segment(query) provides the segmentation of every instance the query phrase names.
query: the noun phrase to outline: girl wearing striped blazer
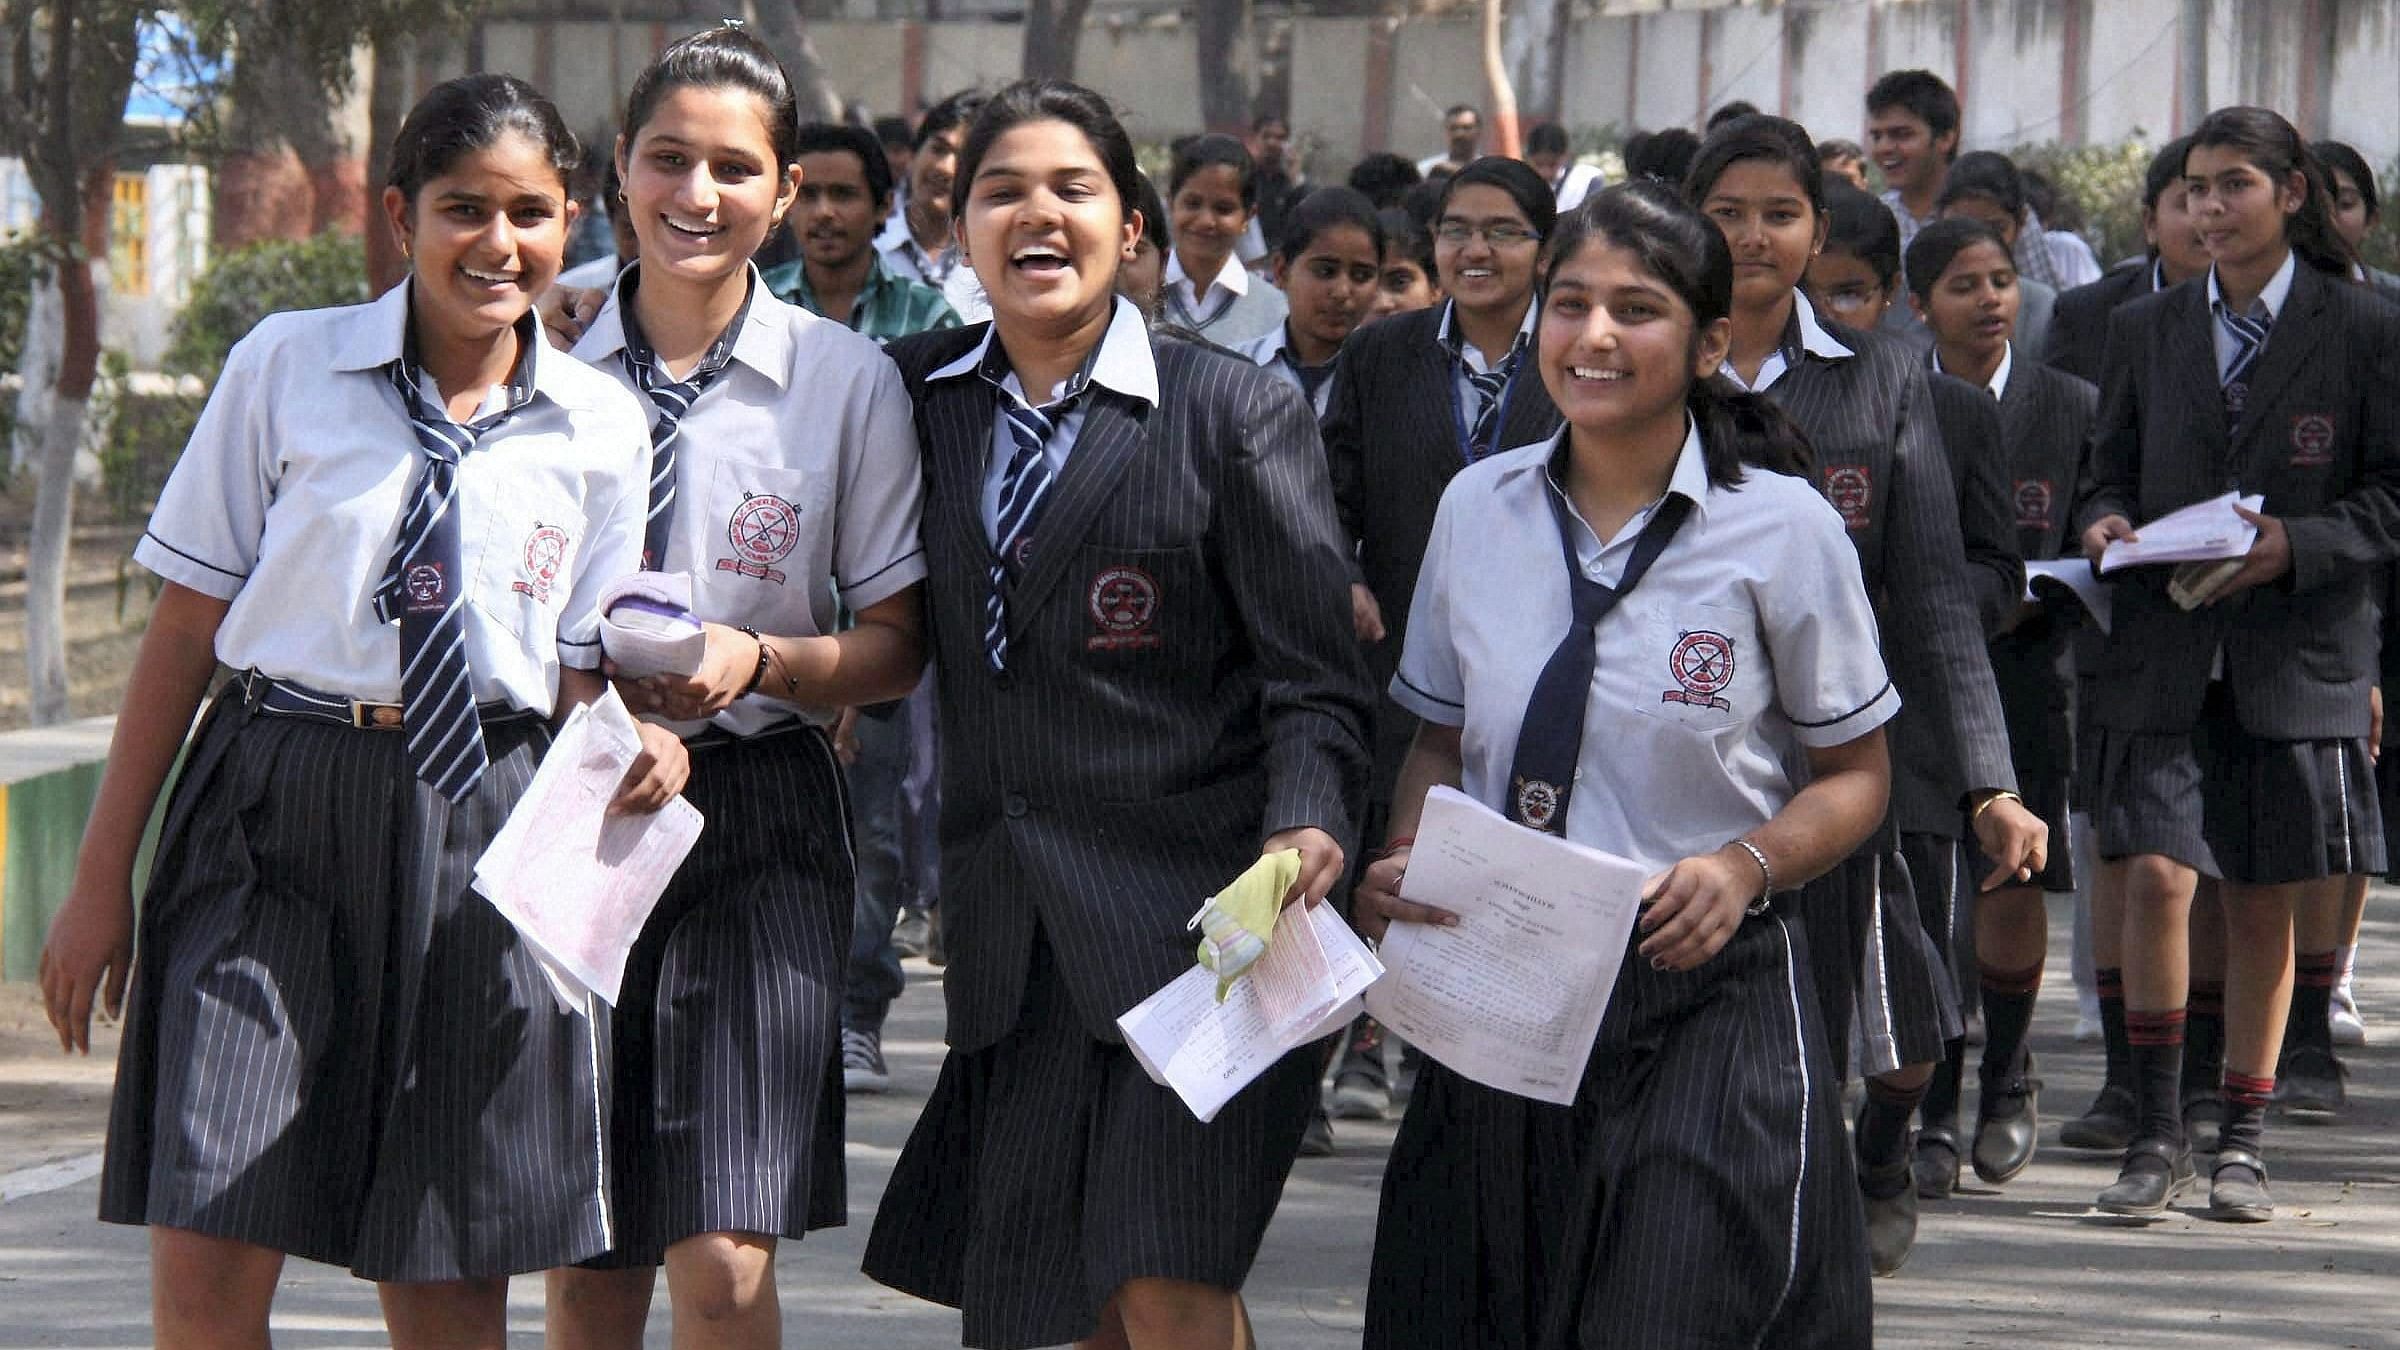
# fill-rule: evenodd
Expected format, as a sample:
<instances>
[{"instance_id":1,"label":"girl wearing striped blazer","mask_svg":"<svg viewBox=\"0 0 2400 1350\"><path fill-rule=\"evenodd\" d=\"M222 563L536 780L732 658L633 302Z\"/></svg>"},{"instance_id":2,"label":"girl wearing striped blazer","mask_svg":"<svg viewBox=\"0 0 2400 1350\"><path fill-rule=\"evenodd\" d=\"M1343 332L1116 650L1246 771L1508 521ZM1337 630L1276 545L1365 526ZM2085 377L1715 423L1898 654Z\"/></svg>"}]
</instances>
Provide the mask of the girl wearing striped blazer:
<instances>
[{"instance_id":1,"label":"girl wearing striped blazer","mask_svg":"<svg viewBox=\"0 0 2400 1350\"><path fill-rule=\"evenodd\" d=\"M870 338L775 298L749 261L796 199L798 120L788 79L769 49L741 29L720 26L675 43L633 83L616 152L639 253L573 351L643 400L650 445L644 567L688 575L708 645L690 677L611 672L629 708L680 733L693 761L688 796L709 825L650 915L630 957L612 1025L615 1240L605 1257L551 1274L550 1340L564 1347L636 1347L662 1266L681 1344L775 1345L781 1333L773 1270L777 1245L846 1218L839 1041L855 882L842 778L827 732L839 709L906 694L921 667L920 459L899 374Z\"/></svg>"},{"instance_id":2,"label":"girl wearing striped blazer","mask_svg":"<svg viewBox=\"0 0 2400 1350\"><path fill-rule=\"evenodd\" d=\"M866 1273L885 1284L962 1309L966 1345L1227 1349L1251 1343L1240 1292L1299 1146L1322 1060L1313 1046L1291 1052L1204 1123L1144 1073L1117 1033L1117 1017L1193 966L1192 908L1267 852L1298 850L1303 871L1286 900L1316 903L1338 882L1365 769L1363 673L1345 599L1346 565L1313 418L1297 389L1231 352L1150 326L1113 287L1143 228L1132 144L1103 99L1070 83L1029 80L996 93L971 126L960 159L960 236L994 307L991 323L899 340L887 348L912 394L923 455L929 627L941 722L948 1057L892 1175L867 1246Z\"/></svg>"},{"instance_id":3,"label":"girl wearing striped blazer","mask_svg":"<svg viewBox=\"0 0 2400 1350\"><path fill-rule=\"evenodd\" d=\"M287 1254L343 1266L376 1282L395 1346L501 1342L507 1276L595 1256L612 1243L596 1018L559 1011L533 952L469 885L473 866L528 783L555 714L600 694L597 594L638 562L647 456L630 396L546 343L530 307L557 274L574 209L565 186L579 150L551 104L519 80L477 74L436 86L403 122L382 204L412 273L369 305L271 316L235 347L135 557L166 580L138 657L70 896L43 955L44 994L63 1041L82 1047L101 975L113 1008L138 950L102 1181L102 1219L151 1227L154 1333L159 1344L267 1344L269 1307ZM171 796L136 934L129 878L146 821L219 661L238 672L208 707ZM681 787L686 758L672 733L644 731L645 754L617 798L619 808L657 809Z\"/></svg>"},{"instance_id":4,"label":"girl wearing striped blazer","mask_svg":"<svg viewBox=\"0 0 2400 1350\"><path fill-rule=\"evenodd\" d=\"M2074 760L2070 639L2083 621L2076 601L2050 592L2040 601L2017 605L1989 646L2018 779L2030 809L2044 820L2062 822L2060 842L2031 884L2008 884L1973 898L1969 947L1987 1028L1974 1133L1962 1144L1957 1119L1964 1060L1964 1039L1951 1041L1925 1101L1916 1158L1920 1196L1939 1199L1952 1193L1964 1158L1983 1180L1997 1185L2012 1179L2031 1161L2038 1133L2038 1082L2026 1040L2047 948L2045 893L2073 893L2077 881L2064 833ZM2068 515L2097 398L2092 385L2018 356L2012 337L2018 304L2016 268L2008 244L1997 232L1979 221L1951 218L1926 227L1909 246L1908 268L1913 304L1936 340L1931 362L1998 409L2003 441L1995 447L2006 473L2023 558L2058 558L2068 545Z\"/></svg>"},{"instance_id":5,"label":"girl wearing striped blazer","mask_svg":"<svg viewBox=\"0 0 2400 1350\"><path fill-rule=\"evenodd\" d=\"M2099 782L2095 813L2100 857L2122 882L2126 1019L2136 1098L2134 1139L2101 1208L2138 1217L2158 1216L2195 1177L2178 1098L2189 979L2185 926L2199 877L2219 879L2227 935L2222 1104L2208 1215L2248 1223L2272 1217L2262 1134L2289 1006L2304 1048L2329 1055L2330 942L2294 991L2294 906L2324 905L2346 875L2381 871L2384 851L2368 745L2378 644L2375 567L2400 553L2400 312L2352 276L2353 255L2333 227L2324 171L2288 122L2265 108L2226 108L2196 128L2182 167L2189 205L2213 260L2207 276L2126 304L2112 317L2102 406L2078 513L2084 551L2095 560L2144 521L2231 490L2264 496L2256 542L2230 577L2211 577L2191 608L2174 596L2169 568L2130 569L2115 587L2114 622L2093 687Z\"/></svg>"},{"instance_id":6,"label":"girl wearing striped blazer","mask_svg":"<svg viewBox=\"0 0 2400 1350\"><path fill-rule=\"evenodd\" d=\"M1900 721L1926 720L1937 752L1920 765L1936 799L1918 804L1896 795L1886 831L1818 887L1824 893L1806 908L1829 1023L1846 1030L1855 1001L1869 1080L1855 1135L1877 1271L1896 1271L1913 1243L1916 1221L1909 1124L1947 1039L1960 1033L1954 991L1938 951L1925 934L1898 837L1912 808L1962 813L1995 866L1982 885L2030 876L2047 864L2047 829L2021 803L1961 538L1957 497L1933 420L1924 367L1905 346L1824 321L1797 288L1827 232L1821 166L1805 130L1785 119L1754 114L1714 132L1690 170L1686 193L1728 236L1737 270L1728 376L1774 400L1801 427L1815 454L1818 485L1842 514L1882 621L1884 647L1905 703Z\"/></svg>"}]
</instances>

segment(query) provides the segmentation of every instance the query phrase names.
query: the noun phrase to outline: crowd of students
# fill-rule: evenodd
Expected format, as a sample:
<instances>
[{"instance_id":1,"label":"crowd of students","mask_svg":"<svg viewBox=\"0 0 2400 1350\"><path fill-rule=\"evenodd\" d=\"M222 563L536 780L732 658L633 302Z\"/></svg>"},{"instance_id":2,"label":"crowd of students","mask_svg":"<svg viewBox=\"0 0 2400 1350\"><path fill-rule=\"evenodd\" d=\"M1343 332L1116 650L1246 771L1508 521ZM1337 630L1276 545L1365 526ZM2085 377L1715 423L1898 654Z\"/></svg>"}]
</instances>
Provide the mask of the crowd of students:
<instances>
[{"instance_id":1,"label":"crowd of students","mask_svg":"<svg viewBox=\"0 0 2400 1350\"><path fill-rule=\"evenodd\" d=\"M2355 252L2378 207L2367 165L2260 108L2225 108L2156 155L2143 194L2146 252L2107 271L2005 155L1960 151L1957 99L1925 71L1887 75L1866 98L1864 150L1744 106L1630 142L1617 186L1536 127L1523 160L1482 155L1476 109L1448 109L1444 156L1368 156L1341 187L1307 185L1282 122L1180 141L1158 186L1102 98L1055 80L952 96L899 127L802 126L774 57L733 25L678 41L635 82L609 163L610 254L563 280L577 146L539 91L497 74L437 85L402 126L382 204L411 274L370 305L273 316L237 346L135 555L164 581L41 980L63 1045L86 1048L94 1007L126 1010L101 1217L149 1225L160 1344L263 1345L282 1260L295 1253L376 1280L395 1345L501 1345L507 1276L546 1270L554 1345L636 1345L662 1268L680 1345L778 1344L777 1244L844 1219L843 1092L889 1088L879 1030L901 983L895 913L937 911L950 1051L879 1205L864 1264L876 1281L962 1310L966 1345L1248 1346L1241 1288L1296 1156L1331 1146L1324 1108L1377 1116L1406 1099L1374 1235L1368 1346L1868 1345L1871 1277L1901 1268L1925 1201L2018 1176L2044 1142L2029 1029L2049 947L2045 894L2078 897L2107 1086L2058 1143L2120 1156L2101 1211L2157 1216L2208 1166L2208 1218L2269 1219L2268 1112L2320 1119L2344 1106L2338 1039L2364 1036L2347 987L2366 881L2387 866L2380 673L2400 528L2400 312ZM1401 892L1421 803L1435 784L1652 869L1641 919L1575 1103L1544 1106L1403 1055L1370 1024L1289 1056L1204 1124L1136 1066L1113 1019L1191 965L1190 907L1264 853L1298 851L1289 904L1341 903L1365 934L1456 917ZM643 932L615 1007L560 1013L530 952L468 882L564 712L614 685L645 728L615 810L690 797L709 825ZM2026 590L2025 563L2090 558L2164 513L2232 490L2263 494L2254 548L2232 569L2112 575L2109 626L2065 590ZM621 677L600 644L600 589L644 567L690 575L707 653L692 677ZM202 705L138 912L130 878L143 831ZM1980 1036L1973 1124L1962 1125L1969 1034Z\"/></svg>"}]
</instances>

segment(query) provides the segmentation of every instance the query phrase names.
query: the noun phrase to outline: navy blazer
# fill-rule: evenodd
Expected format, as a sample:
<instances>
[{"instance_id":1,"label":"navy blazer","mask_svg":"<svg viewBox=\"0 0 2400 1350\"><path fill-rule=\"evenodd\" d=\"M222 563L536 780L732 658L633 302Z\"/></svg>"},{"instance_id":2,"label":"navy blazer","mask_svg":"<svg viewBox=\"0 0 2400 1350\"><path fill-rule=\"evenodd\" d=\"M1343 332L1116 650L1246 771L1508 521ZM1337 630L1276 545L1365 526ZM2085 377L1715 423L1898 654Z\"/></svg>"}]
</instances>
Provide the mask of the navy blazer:
<instances>
[{"instance_id":1,"label":"navy blazer","mask_svg":"<svg viewBox=\"0 0 2400 1350\"><path fill-rule=\"evenodd\" d=\"M2264 512L2283 519L2292 549L2287 577L2195 611L2181 611L2166 594L2171 568L2156 565L2114 574L2114 622L2094 681L2094 724L2118 732L2179 733L2195 727L2219 648L2242 727L2254 735L2281 740L2361 737L2369 731L2369 688L2378 672L2374 566L2400 555L2400 312L2365 286L2328 277L2302 263L2267 345L2252 371L2247 412L2229 436L2220 392L2205 277L2125 304L2112 317L2102 400L2076 519L2078 531L2113 513L2138 524L2232 489L2265 495Z\"/></svg>"},{"instance_id":2,"label":"navy blazer","mask_svg":"<svg viewBox=\"0 0 2400 1350\"><path fill-rule=\"evenodd\" d=\"M1365 775L1368 690L1347 606L1348 552L1336 523L1315 422L1299 393L1274 375L1212 345L1152 334L1161 398L1155 408L1096 384L1077 443L1048 496L1009 603L1009 669L996 675L986 661L983 632L993 551L980 509L993 449L994 389L982 378L926 379L978 343L988 324L900 339L888 348L912 394L924 465L929 637L939 697L943 779L941 832L949 1044L963 1052L990 1046L1015 1026L1036 931L1048 942L1090 1035L1115 1042L1115 1018L1193 965L1197 940L1185 924L1202 902L1256 860L1263 838L1291 827L1320 826L1349 848Z\"/></svg>"},{"instance_id":3,"label":"navy blazer","mask_svg":"<svg viewBox=\"0 0 2400 1350\"><path fill-rule=\"evenodd\" d=\"M2154 262L2146 259L2120 266L2097 280L2058 295L2046 349L2022 348L2025 352L2039 350L2044 363L2097 386L2101 378L2110 315L2122 304L2152 293Z\"/></svg>"}]
</instances>

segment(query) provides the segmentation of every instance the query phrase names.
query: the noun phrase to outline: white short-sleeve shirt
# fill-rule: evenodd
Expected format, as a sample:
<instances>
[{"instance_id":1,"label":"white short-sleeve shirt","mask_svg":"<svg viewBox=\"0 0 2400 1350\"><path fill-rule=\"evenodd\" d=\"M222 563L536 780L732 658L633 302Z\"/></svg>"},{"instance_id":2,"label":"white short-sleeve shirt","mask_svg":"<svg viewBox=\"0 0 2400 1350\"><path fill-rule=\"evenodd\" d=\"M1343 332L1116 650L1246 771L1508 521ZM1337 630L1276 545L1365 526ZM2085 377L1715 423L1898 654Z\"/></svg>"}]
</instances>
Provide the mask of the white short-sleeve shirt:
<instances>
[{"instance_id":1,"label":"white short-sleeve shirt","mask_svg":"<svg viewBox=\"0 0 2400 1350\"><path fill-rule=\"evenodd\" d=\"M662 570L690 574L701 619L782 636L816 636L836 632L836 601L856 613L895 595L927 575L919 532L923 481L912 407L897 369L875 341L774 297L754 274L750 303L727 366L682 419L676 444L678 488ZM622 282L575 346L574 354L630 391L637 387L623 360ZM758 693L744 697L712 720L726 731L747 736L798 713L828 723L839 709L799 706ZM673 724L688 734L704 724Z\"/></svg>"},{"instance_id":2,"label":"white short-sleeve shirt","mask_svg":"<svg viewBox=\"0 0 2400 1350\"><path fill-rule=\"evenodd\" d=\"M1565 835L1657 868L1715 849L1766 822L1790 800L1805 777L1804 749L1846 743L1882 725L1900 706L1881 659L1875 619L1841 518L1807 480L1755 468L1731 488L1708 483L1697 429L1690 429L1668 489L1695 502L1691 515L1639 584L1596 630L1597 661ZM1557 491L1548 468L1562 444L1555 438L1482 460L1454 478L1441 500L1412 605L1405 650L1390 693L1402 706L1432 722L1462 728L1464 792L1503 810L1518 736L1534 684L1572 622L1570 588L1549 495ZM1639 515L1604 546L1571 514L1579 563L1592 580L1615 585L1647 518Z\"/></svg>"},{"instance_id":3,"label":"white short-sleeve shirt","mask_svg":"<svg viewBox=\"0 0 2400 1350\"><path fill-rule=\"evenodd\" d=\"M403 355L411 287L403 283L367 305L273 314L235 346L134 554L136 561L168 580L231 603L214 641L220 662L354 699L397 702L402 691L398 623L377 620L372 597L392 557L402 516L426 458L385 368ZM477 700L552 711L560 664L588 670L599 665L597 597L600 588L639 563L649 449L638 407L624 390L553 348L529 320L533 398L465 455L456 479L466 586L465 643Z\"/></svg>"}]
</instances>

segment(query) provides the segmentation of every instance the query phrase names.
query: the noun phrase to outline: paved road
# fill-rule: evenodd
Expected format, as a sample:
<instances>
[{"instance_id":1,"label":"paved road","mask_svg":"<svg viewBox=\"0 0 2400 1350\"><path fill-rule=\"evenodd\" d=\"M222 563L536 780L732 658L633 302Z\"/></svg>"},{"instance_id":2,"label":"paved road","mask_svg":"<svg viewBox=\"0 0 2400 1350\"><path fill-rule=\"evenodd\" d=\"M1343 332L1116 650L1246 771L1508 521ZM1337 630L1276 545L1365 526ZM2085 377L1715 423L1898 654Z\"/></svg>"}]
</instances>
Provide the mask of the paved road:
<instances>
[{"instance_id":1,"label":"paved road","mask_svg":"<svg viewBox=\"0 0 2400 1350\"><path fill-rule=\"evenodd\" d=\"M2379 890L2371 915L2360 993L2382 1044L2353 1054L2353 1111L2333 1129L2274 1128L2270 1138L2280 1216L2267 1227L2223 1227L2182 1215L2146 1229L2114 1228L2084 1216L2090 1197L2113 1176L2113 1162L2048 1151L2006 1192L1981 1190L1929 1211L1919 1252L1900 1278L1878 1282L1878 1343L1884 1346L2050 1348L2105 1346L2400 1347L2400 1013L2400 893ZM851 1225L785 1249L779 1287L794 1350L928 1350L957 1344L956 1315L881 1289L855 1273L866 1223L939 1061L938 974L911 962L912 987L896 1011L889 1049L899 1089L888 1097L852 1099L850 1138ZM148 1344L142 1235L92 1223L95 1187L88 1178L0 1203L0 1346L134 1347ZM1249 1289L1261 1345L1273 1350L1355 1348L1383 1155L1391 1127L1344 1126L1342 1156L1299 1165ZM366 1346L382 1341L373 1290L338 1271L293 1263L277 1308L277 1343L290 1347ZM2098 1051L2069 1041L2069 999L2048 1000L2036 1028L2049 1119L2080 1108L2096 1084ZM514 1344L539 1345L540 1283L518 1280L512 1301ZM2065 972L2064 922L2054 922L2053 971ZM1710 1280L1752 1278L1743 1272L1693 1272L1699 1295ZM663 1301L651 1324L651 1344L667 1344ZM0 1195L39 1180L0 1176Z\"/></svg>"}]
</instances>

